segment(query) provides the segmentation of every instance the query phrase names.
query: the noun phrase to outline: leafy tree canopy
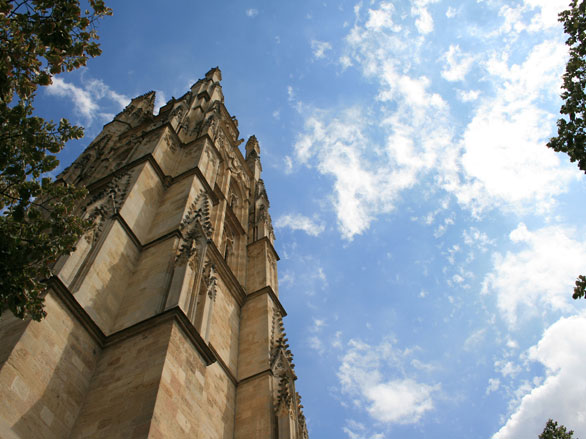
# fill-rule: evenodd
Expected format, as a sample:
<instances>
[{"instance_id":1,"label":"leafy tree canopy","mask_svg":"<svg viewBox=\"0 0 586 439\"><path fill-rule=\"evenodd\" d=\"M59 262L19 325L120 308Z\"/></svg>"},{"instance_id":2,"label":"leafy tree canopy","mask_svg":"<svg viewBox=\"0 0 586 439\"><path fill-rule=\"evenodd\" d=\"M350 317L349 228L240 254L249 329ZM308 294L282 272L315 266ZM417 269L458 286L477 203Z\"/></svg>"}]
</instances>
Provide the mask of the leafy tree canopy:
<instances>
[{"instance_id":1,"label":"leafy tree canopy","mask_svg":"<svg viewBox=\"0 0 586 439\"><path fill-rule=\"evenodd\" d=\"M568 36L566 43L569 47L569 58L563 78L562 93L561 97L564 101L560 113L564 116L557 121L558 135L550 139L548 146L558 152L563 152L567 154L572 162L578 162L578 168L586 173L586 94L585 90L586 84L586 0L571 0L569 9L559 13L559 20L564 26L564 31ZM580 275L576 281L573 295L573 299L586 298L586 276Z\"/></svg>"},{"instance_id":2,"label":"leafy tree canopy","mask_svg":"<svg viewBox=\"0 0 586 439\"><path fill-rule=\"evenodd\" d=\"M574 432L572 430L568 431L565 426L561 425L551 419L549 419L546 424L544 431L539 435L539 439L579 439L573 437Z\"/></svg>"},{"instance_id":3,"label":"leafy tree canopy","mask_svg":"<svg viewBox=\"0 0 586 439\"><path fill-rule=\"evenodd\" d=\"M38 321L44 317L43 302L44 284L40 281L50 276L50 268L60 255L71 252L75 244L89 224L76 214L77 202L85 196L85 190L54 181L46 175L59 165L56 156L68 140L82 138L83 130L62 118L58 124L33 115L33 99L38 86L50 85L53 75L75 69L86 64L88 59L101 54L94 25L98 19L111 13L102 0L89 0L89 10L82 11L78 0L0 0L0 315L7 309L22 319L29 316Z\"/></svg>"},{"instance_id":4,"label":"leafy tree canopy","mask_svg":"<svg viewBox=\"0 0 586 439\"><path fill-rule=\"evenodd\" d=\"M569 47L569 58L563 78L562 92L561 96L564 102L559 112L564 116L557 121L558 134L556 137L551 138L547 146L559 152L564 152L569 155L571 162L577 161L579 169L586 172L586 151L585 147L586 133L586 96L585 92L586 82L586 1L571 0L569 9L559 13L559 21L563 24L565 32L568 36L566 43Z\"/></svg>"}]
</instances>

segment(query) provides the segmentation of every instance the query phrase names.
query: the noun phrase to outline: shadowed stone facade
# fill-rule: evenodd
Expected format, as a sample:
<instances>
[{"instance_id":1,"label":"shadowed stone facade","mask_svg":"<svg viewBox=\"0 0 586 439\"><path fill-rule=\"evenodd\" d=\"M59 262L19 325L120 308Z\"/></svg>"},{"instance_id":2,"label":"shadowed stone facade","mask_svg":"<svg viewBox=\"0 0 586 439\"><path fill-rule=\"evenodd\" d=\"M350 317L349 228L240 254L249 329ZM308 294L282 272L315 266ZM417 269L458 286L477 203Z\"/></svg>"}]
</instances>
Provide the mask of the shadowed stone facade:
<instances>
[{"instance_id":1,"label":"shadowed stone facade","mask_svg":"<svg viewBox=\"0 0 586 439\"><path fill-rule=\"evenodd\" d=\"M283 327L284 310L278 298L277 261L267 193L261 178L260 147L254 135L245 144L245 157L241 152L237 120L224 108L220 69L214 68L179 99L172 98L154 117L154 91L136 98L110 122L60 178L71 184L85 185L90 192L82 211L95 225L79 242L74 253L57 261L46 299L47 318L40 323L20 320L5 314L0 320L0 437L4 439L56 438L165 438L306 439L308 434L295 384L296 378Z\"/></svg>"}]
</instances>

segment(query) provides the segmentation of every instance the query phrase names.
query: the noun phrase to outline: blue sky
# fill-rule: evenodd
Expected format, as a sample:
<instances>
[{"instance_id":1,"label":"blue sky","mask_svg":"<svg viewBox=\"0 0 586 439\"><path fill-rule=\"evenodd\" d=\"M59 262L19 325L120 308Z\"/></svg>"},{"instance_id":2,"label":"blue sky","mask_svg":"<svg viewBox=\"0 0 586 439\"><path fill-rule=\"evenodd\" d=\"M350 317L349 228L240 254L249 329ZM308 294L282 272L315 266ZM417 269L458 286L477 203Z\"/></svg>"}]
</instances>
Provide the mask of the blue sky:
<instances>
[{"instance_id":1,"label":"blue sky","mask_svg":"<svg viewBox=\"0 0 586 439\"><path fill-rule=\"evenodd\" d=\"M176 2L171 5L156 1L109 2L115 13L98 26L104 53L82 70L57 78L52 86L37 93L38 113L56 119L65 116L86 127L87 140L69 144L60 157L64 168L132 97L155 89L158 105L182 94L211 67L220 66L227 109L238 118L242 137L258 136L277 240L281 299L289 314L285 322L293 352L311 438L379 439L384 438L536 438L551 417L586 437L586 378L582 361L586 356L586 303L570 299L576 275L586 272L585 179L574 164L544 146L553 133L560 104L560 85L567 54L557 13L568 5L564 0L261 1Z\"/></svg>"}]
</instances>

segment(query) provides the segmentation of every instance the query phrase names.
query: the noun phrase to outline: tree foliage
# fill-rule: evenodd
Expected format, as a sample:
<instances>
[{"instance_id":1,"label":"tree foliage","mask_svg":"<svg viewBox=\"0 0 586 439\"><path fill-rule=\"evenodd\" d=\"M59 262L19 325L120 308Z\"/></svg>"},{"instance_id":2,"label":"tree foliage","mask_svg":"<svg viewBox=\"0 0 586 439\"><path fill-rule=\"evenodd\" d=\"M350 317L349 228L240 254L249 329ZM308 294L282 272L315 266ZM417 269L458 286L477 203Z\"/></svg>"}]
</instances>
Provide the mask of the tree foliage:
<instances>
[{"instance_id":1,"label":"tree foliage","mask_svg":"<svg viewBox=\"0 0 586 439\"><path fill-rule=\"evenodd\" d=\"M550 139L548 146L558 152L563 152L567 154L572 162L578 162L578 168L586 173L586 94L585 90L586 84L586 0L572 0L568 9L559 14L559 21L563 24L565 32L568 36L566 43L569 47L569 58L563 78L562 93L563 104L560 111L562 117L557 121L558 135ZM586 276L580 275L576 281L573 295L573 299L586 298Z\"/></svg>"},{"instance_id":2,"label":"tree foliage","mask_svg":"<svg viewBox=\"0 0 586 439\"><path fill-rule=\"evenodd\" d=\"M586 173L586 151L585 147L586 133L586 95L585 91L586 81L586 0L571 0L569 9L559 13L559 21L563 24L565 32L568 36L566 43L569 47L569 57L563 77L562 94L563 103L560 113L564 116L557 121L558 135L550 139L548 146L556 151L568 154L572 162L578 161L578 168Z\"/></svg>"},{"instance_id":3,"label":"tree foliage","mask_svg":"<svg viewBox=\"0 0 586 439\"><path fill-rule=\"evenodd\" d=\"M572 430L568 431L565 426L561 425L549 418L543 431L539 436L539 439L579 439L573 437L574 432Z\"/></svg>"},{"instance_id":4,"label":"tree foliage","mask_svg":"<svg viewBox=\"0 0 586 439\"><path fill-rule=\"evenodd\" d=\"M47 175L59 165L56 156L68 140L82 138L83 130L62 118L58 124L33 115L33 102L37 87L51 84L53 75L75 69L86 64L87 60L101 53L95 28L96 19L112 13L102 0L89 0L90 10L82 11L78 0L0 0L0 314L7 310L22 318L29 316L38 321L44 317L43 302L44 285L41 281L50 275L50 268L60 255L71 252L75 244L89 224L77 215L76 205L85 195L85 190L55 181Z\"/></svg>"}]
</instances>

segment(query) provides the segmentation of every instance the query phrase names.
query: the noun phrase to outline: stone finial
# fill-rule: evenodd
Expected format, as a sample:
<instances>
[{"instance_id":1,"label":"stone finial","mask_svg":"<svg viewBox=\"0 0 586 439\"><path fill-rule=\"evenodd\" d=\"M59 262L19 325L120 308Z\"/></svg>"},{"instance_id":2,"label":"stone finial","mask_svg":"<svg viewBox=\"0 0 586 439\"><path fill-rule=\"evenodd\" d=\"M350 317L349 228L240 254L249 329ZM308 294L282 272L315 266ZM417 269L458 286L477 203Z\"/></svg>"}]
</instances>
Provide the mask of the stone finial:
<instances>
[{"instance_id":1,"label":"stone finial","mask_svg":"<svg viewBox=\"0 0 586 439\"><path fill-rule=\"evenodd\" d=\"M262 167L260 161L260 148L259 143L256 137L253 134L248 140L245 148L246 156L245 160L250 170L252 171L254 180L259 181L262 170Z\"/></svg>"},{"instance_id":2,"label":"stone finial","mask_svg":"<svg viewBox=\"0 0 586 439\"><path fill-rule=\"evenodd\" d=\"M192 256L197 256L201 248L206 240L211 238L213 230L210 220L209 205L209 200L206 193L202 190L191 205L188 212L184 217L180 224L179 229L182 236L181 242L176 255L176 262L185 263L192 260Z\"/></svg>"},{"instance_id":3,"label":"stone finial","mask_svg":"<svg viewBox=\"0 0 586 439\"><path fill-rule=\"evenodd\" d=\"M260 148L259 143L255 135L252 135L248 140L246 144L245 150L246 152L246 159L248 160L251 155L252 154L253 154L253 158L259 157L260 155Z\"/></svg>"},{"instance_id":4,"label":"stone finial","mask_svg":"<svg viewBox=\"0 0 586 439\"><path fill-rule=\"evenodd\" d=\"M219 67L216 66L208 71L205 76L205 78L214 82L218 82L222 80L222 76Z\"/></svg>"}]
</instances>

